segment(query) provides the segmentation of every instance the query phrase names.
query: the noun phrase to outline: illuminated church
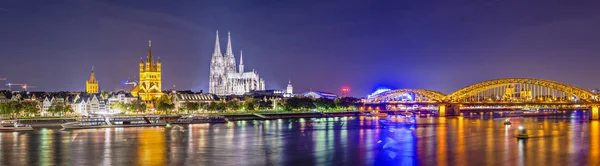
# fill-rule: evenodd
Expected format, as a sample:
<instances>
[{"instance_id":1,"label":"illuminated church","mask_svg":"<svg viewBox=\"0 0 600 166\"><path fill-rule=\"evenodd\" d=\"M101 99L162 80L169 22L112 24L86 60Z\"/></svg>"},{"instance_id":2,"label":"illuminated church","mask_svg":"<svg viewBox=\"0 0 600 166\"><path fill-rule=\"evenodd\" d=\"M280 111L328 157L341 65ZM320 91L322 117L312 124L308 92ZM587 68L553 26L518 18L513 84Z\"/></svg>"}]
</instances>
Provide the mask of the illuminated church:
<instances>
[{"instance_id":1,"label":"illuminated church","mask_svg":"<svg viewBox=\"0 0 600 166\"><path fill-rule=\"evenodd\" d=\"M240 50L240 59L239 70L236 70L236 60L233 53L230 35L228 32L228 40L225 55L222 54L219 42L219 36L217 30L216 42L210 65L209 92L210 93L218 95L243 95L244 93L256 90L265 90L265 84L263 79L259 77L259 74L253 70L250 72L245 72L244 68L242 52Z\"/></svg>"},{"instance_id":2,"label":"illuminated church","mask_svg":"<svg viewBox=\"0 0 600 166\"><path fill-rule=\"evenodd\" d=\"M89 94L95 94L99 93L99 89L98 82L95 77L94 70L93 66L92 68L91 75L90 74L90 79L86 81L86 92Z\"/></svg>"},{"instance_id":3,"label":"illuminated church","mask_svg":"<svg viewBox=\"0 0 600 166\"><path fill-rule=\"evenodd\" d=\"M139 66L139 85L138 85L132 89L131 94L135 97L140 97L144 101L152 101L159 98L163 95L161 85L161 65L160 58L158 58L155 64L152 56L151 41L149 41L149 48L146 62L144 65L143 59L140 59Z\"/></svg>"}]
</instances>

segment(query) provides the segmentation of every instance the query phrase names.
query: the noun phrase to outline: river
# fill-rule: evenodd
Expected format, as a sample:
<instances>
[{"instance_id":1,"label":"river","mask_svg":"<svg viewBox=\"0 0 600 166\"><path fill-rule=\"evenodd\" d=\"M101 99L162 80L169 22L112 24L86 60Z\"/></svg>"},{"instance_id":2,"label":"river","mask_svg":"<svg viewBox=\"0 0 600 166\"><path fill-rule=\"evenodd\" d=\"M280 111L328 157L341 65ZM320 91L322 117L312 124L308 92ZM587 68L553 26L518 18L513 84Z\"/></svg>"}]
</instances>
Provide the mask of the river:
<instances>
[{"instance_id":1,"label":"river","mask_svg":"<svg viewBox=\"0 0 600 166\"><path fill-rule=\"evenodd\" d=\"M350 117L256 121L240 121L218 124L175 125L171 128L159 127L90 129L65 131L54 128L37 128L31 132L8 132L0 133L0 165L216 165L400 165L592 165L600 163L600 121L589 121L584 117L567 114L563 116L513 118L513 124L507 127L503 123L503 118L417 118L418 125L407 125L399 118L390 118ZM514 138L519 131L517 126L523 126L531 138L524 140Z\"/></svg>"}]
</instances>

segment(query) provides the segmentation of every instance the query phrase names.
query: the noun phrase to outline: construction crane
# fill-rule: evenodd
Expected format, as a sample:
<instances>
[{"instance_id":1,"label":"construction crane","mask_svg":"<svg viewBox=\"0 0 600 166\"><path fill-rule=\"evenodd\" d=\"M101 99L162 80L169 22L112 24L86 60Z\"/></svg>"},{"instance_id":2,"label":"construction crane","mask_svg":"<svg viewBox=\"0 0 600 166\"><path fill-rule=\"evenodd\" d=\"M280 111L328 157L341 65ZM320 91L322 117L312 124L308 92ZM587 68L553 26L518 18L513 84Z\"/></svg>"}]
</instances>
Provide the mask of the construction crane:
<instances>
[{"instance_id":1,"label":"construction crane","mask_svg":"<svg viewBox=\"0 0 600 166\"><path fill-rule=\"evenodd\" d=\"M22 87L24 90L25 91L27 91L28 88L38 88L36 86L26 85L28 84L23 84Z\"/></svg>"},{"instance_id":2,"label":"construction crane","mask_svg":"<svg viewBox=\"0 0 600 166\"><path fill-rule=\"evenodd\" d=\"M9 91L12 91L12 86L22 86L26 84L17 84L9 83L5 85L9 86L8 87Z\"/></svg>"}]
</instances>

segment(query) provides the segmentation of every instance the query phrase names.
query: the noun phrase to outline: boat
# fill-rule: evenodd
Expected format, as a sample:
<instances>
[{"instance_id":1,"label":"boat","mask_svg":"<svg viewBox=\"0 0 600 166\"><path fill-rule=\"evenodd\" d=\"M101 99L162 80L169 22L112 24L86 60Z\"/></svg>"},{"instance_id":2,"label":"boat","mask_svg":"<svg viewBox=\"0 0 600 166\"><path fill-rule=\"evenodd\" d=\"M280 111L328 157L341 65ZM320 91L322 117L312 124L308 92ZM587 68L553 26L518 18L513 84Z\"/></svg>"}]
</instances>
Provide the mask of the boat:
<instances>
[{"instance_id":1,"label":"boat","mask_svg":"<svg viewBox=\"0 0 600 166\"><path fill-rule=\"evenodd\" d=\"M511 125L512 123L510 119L511 118L506 118L504 122L504 125Z\"/></svg>"},{"instance_id":2,"label":"boat","mask_svg":"<svg viewBox=\"0 0 600 166\"><path fill-rule=\"evenodd\" d=\"M4 132L21 131L33 131L33 129L31 125L18 123L18 121L14 120L6 120L8 121L4 121L0 122L0 131Z\"/></svg>"},{"instance_id":3,"label":"boat","mask_svg":"<svg viewBox=\"0 0 600 166\"><path fill-rule=\"evenodd\" d=\"M138 127L161 126L166 126L166 123L160 121L160 117L156 116L146 117L148 116L140 117L111 117L105 116L107 117L93 117L83 118L79 120L74 122L70 122L61 124L64 129L79 129L102 128L110 128L131 127Z\"/></svg>"},{"instance_id":4,"label":"boat","mask_svg":"<svg viewBox=\"0 0 600 166\"><path fill-rule=\"evenodd\" d=\"M388 114L384 113L376 113L377 118L378 117L380 117L384 118L388 116Z\"/></svg>"},{"instance_id":5,"label":"boat","mask_svg":"<svg viewBox=\"0 0 600 166\"><path fill-rule=\"evenodd\" d=\"M386 113L381 113L377 111L372 111L374 112L370 112L362 113L363 116L372 117L377 117L384 118L388 116L388 114Z\"/></svg>"},{"instance_id":6,"label":"boat","mask_svg":"<svg viewBox=\"0 0 600 166\"><path fill-rule=\"evenodd\" d=\"M228 121L228 119L223 116L199 116L192 115L188 116L183 116L176 120L178 121L174 122L172 123L174 124L190 124L209 123L227 123Z\"/></svg>"}]
</instances>

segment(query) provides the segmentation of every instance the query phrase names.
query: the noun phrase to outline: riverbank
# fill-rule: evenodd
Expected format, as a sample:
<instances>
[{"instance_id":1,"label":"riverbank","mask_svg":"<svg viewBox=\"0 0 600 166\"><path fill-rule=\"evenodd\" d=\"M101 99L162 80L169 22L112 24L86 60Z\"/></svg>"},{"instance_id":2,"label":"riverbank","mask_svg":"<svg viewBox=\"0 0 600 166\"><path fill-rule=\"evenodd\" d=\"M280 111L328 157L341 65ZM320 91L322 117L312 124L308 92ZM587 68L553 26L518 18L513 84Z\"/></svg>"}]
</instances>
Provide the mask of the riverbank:
<instances>
[{"instance_id":1,"label":"riverbank","mask_svg":"<svg viewBox=\"0 0 600 166\"><path fill-rule=\"evenodd\" d=\"M339 117L350 116L359 116L361 112L355 111L350 111L346 112L296 112L276 113L272 112L262 113L259 112L255 113L235 113L213 114L210 115L217 115L226 117L229 121L248 120L263 120L284 119L307 118ZM33 127L60 127L60 124L70 122L76 121L76 118L72 117L67 117L61 118L57 117L47 118L42 118L29 117L25 118L18 118L19 123L31 125ZM173 122L177 120L180 116L172 116L164 115L166 116L161 116L161 120L168 122ZM136 115L139 116L144 116L142 115Z\"/></svg>"}]
</instances>

